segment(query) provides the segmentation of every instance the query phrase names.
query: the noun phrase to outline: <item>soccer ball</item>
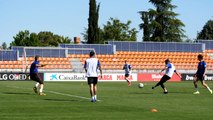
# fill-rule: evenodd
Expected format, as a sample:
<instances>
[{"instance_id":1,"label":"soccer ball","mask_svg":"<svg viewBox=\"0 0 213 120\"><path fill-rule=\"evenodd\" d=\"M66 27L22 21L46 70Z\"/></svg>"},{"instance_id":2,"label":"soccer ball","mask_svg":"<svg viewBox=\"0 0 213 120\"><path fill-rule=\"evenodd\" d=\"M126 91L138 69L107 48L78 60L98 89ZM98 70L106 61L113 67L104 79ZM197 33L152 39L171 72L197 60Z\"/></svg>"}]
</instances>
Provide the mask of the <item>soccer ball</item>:
<instances>
[{"instance_id":1,"label":"soccer ball","mask_svg":"<svg viewBox=\"0 0 213 120\"><path fill-rule=\"evenodd\" d=\"M138 86L139 88L143 88L144 86L144 84L143 83L139 83Z\"/></svg>"}]
</instances>

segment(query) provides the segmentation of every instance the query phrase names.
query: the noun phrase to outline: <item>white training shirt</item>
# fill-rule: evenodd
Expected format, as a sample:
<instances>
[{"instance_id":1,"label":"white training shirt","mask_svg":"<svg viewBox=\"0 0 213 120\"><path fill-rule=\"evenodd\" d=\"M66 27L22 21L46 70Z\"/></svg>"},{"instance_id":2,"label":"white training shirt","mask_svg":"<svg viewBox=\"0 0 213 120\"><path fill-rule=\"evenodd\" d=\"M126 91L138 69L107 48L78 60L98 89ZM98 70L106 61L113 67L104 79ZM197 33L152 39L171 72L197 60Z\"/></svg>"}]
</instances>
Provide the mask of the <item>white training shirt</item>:
<instances>
[{"instance_id":1,"label":"white training shirt","mask_svg":"<svg viewBox=\"0 0 213 120\"><path fill-rule=\"evenodd\" d=\"M165 74L170 77L172 77L175 71L175 68L173 64L171 63L169 63L165 66L167 66L166 73Z\"/></svg>"},{"instance_id":2,"label":"white training shirt","mask_svg":"<svg viewBox=\"0 0 213 120\"><path fill-rule=\"evenodd\" d=\"M90 58L86 60L85 63L84 67L87 71L86 76L89 77L98 77L98 68L100 67L100 63L98 59L96 58Z\"/></svg>"}]
</instances>

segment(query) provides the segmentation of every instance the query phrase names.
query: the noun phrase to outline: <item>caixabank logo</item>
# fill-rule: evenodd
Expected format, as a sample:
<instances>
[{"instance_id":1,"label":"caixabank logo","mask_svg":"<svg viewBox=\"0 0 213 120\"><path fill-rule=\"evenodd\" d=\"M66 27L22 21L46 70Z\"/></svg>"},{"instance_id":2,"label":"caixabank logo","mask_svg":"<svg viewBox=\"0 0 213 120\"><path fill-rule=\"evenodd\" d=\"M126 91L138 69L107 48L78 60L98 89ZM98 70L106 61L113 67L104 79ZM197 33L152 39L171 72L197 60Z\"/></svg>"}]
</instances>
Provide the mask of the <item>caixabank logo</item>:
<instances>
[{"instance_id":1,"label":"caixabank logo","mask_svg":"<svg viewBox=\"0 0 213 120\"><path fill-rule=\"evenodd\" d=\"M50 80L58 80L57 75L58 74L53 74L50 76Z\"/></svg>"},{"instance_id":2,"label":"caixabank logo","mask_svg":"<svg viewBox=\"0 0 213 120\"><path fill-rule=\"evenodd\" d=\"M53 81L74 81L77 80L75 81L82 80L86 80L86 75L85 74L81 74L67 73L46 73L45 76L45 80L48 81L48 80Z\"/></svg>"}]
</instances>

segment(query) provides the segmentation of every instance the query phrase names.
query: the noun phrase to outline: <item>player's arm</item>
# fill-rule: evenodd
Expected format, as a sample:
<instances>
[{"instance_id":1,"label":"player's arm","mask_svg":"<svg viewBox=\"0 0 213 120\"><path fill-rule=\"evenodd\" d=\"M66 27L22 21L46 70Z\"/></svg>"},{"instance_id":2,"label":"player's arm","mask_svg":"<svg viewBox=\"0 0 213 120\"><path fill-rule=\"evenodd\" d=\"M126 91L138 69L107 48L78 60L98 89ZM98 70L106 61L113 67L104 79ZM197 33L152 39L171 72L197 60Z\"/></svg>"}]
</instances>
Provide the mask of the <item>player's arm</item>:
<instances>
[{"instance_id":1,"label":"player's arm","mask_svg":"<svg viewBox=\"0 0 213 120\"><path fill-rule=\"evenodd\" d=\"M100 71L101 77L102 79L102 70L101 65L99 59L98 61L98 67Z\"/></svg>"},{"instance_id":2,"label":"player's arm","mask_svg":"<svg viewBox=\"0 0 213 120\"><path fill-rule=\"evenodd\" d=\"M125 64L123 67L123 71L125 68Z\"/></svg>"},{"instance_id":3,"label":"player's arm","mask_svg":"<svg viewBox=\"0 0 213 120\"><path fill-rule=\"evenodd\" d=\"M206 68L207 70L206 66L206 62L205 61L203 65L204 69L204 73L203 75L205 78L206 74Z\"/></svg>"},{"instance_id":4,"label":"player's arm","mask_svg":"<svg viewBox=\"0 0 213 120\"><path fill-rule=\"evenodd\" d=\"M86 73L87 73L87 67L86 69L87 64L85 60L84 68Z\"/></svg>"},{"instance_id":5,"label":"player's arm","mask_svg":"<svg viewBox=\"0 0 213 120\"><path fill-rule=\"evenodd\" d=\"M182 80L182 77L180 73L178 73L175 69L174 71Z\"/></svg>"},{"instance_id":6,"label":"player's arm","mask_svg":"<svg viewBox=\"0 0 213 120\"><path fill-rule=\"evenodd\" d=\"M130 74L132 70L132 66L130 64L129 66Z\"/></svg>"},{"instance_id":7,"label":"player's arm","mask_svg":"<svg viewBox=\"0 0 213 120\"><path fill-rule=\"evenodd\" d=\"M38 64L40 63L36 64L36 67L43 67L47 65L45 64Z\"/></svg>"},{"instance_id":8,"label":"player's arm","mask_svg":"<svg viewBox=\"0 0 213 120\"><path fill-rule=\"evenodd\" d=\"M168 68L167 64L161 71L159 74L160 74Z\"/></svg>"}]
</instances>

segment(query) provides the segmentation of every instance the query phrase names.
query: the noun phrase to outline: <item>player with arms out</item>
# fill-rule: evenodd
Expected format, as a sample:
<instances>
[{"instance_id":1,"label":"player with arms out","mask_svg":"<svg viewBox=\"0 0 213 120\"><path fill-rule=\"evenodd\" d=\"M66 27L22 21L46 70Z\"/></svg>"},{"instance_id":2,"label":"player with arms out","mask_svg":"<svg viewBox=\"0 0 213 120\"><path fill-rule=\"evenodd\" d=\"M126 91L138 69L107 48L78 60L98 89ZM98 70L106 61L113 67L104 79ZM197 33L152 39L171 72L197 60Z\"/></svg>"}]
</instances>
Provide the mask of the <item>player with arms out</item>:
<instances>
[{"instance_id":1,"label":"player with arms out","mask_svg":"<svg viewBox=\"0 0 213 120\"><path fill-rule=\"evenodd\" d=\"M85 61L84 70L85 68L87 78L88 84L90 88L91 102L96 102L97 100L97 91L98 75L98 68L100 71L101 77L102 79L102 71L100 61L97 59L94 51L91 51L90 54L90 58Z\"/></svg>"},{"instance_id":2,"label":"player with arms out","mask_svg":"<svg viewBox=\"0 0 213 120\"><path fill-rule=\"evenodd\" d=\"M47 94L44 94L43 92L44 84L42 79L41 78L38 73L38 69L39 67L43 67L47 65L45 65L39 64L39 56L37 56L39 55L35 56L35 61L31 64L30 69L30 79L37 82L35 85L35 87L33 89L36 94L38 93L38 88L40 88L39 91L39 95L43 96Z\"/></svg>"},{"instance_id":3,"label":"player with arms out","mask_svg":"<svg viewBox=\"0 0 213 120\"><path fill-rule=\"evenodd\" d=\"M164 87L164 83L170 79L172 78L170 77L172 77L174 72L181 78L182 78L180 74L176 71L174 66L170 61L169 59L166 59L165 62L166 65L165 66L159 74L160 74L165 70L166 70L165 74L157 84L153 87L151 88L153 89L158 86L160 85L164 91L164 94L167 94L168 92L165 86Z\"/></svg>"},{"instance_id":4,"label":"player with arms out","mask_svg":"<svg viewBox=\"0 0 213 120\"><path fill-rule=\"evenodd\" d=\"M195 90L194 94L200 94L198 90L198 87L197 82L200 80L203 86L208 89L211 94L212 94L212 91L207 84L206 85L204 78L205 80L206 68L206 63L203 59L203 57L200 53L198 56L199 57L197 57L200 62L199 61L197 71L195 75L194 85L196 92Z\"/></svg>"},{"instance_id":5,"label":"player with arms out","mask_svg":"<svg viewBox=\"0 0 213 120\"><path fill-rule=\"evenodd\" d=\"M131 73L132 68L130 64L127 63L127 60L125 60L125 63L123 67L123 70L125 70L125 79L127 82L129 87L130 85L131 87L131 80L130 82L129 77Z\"/></svg>"}]
</instances>

